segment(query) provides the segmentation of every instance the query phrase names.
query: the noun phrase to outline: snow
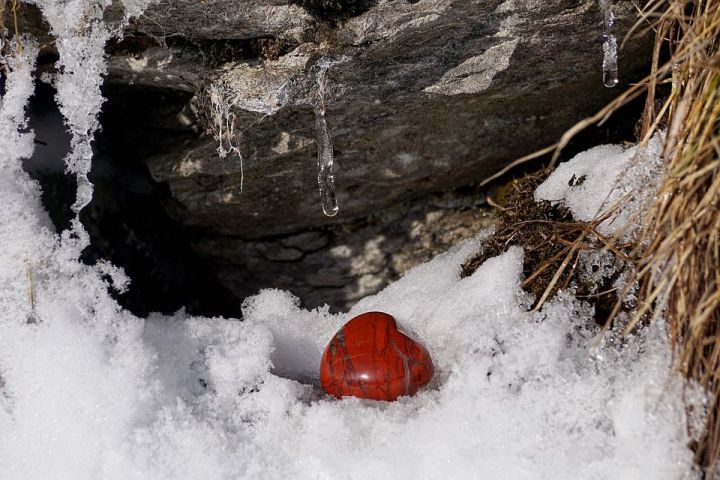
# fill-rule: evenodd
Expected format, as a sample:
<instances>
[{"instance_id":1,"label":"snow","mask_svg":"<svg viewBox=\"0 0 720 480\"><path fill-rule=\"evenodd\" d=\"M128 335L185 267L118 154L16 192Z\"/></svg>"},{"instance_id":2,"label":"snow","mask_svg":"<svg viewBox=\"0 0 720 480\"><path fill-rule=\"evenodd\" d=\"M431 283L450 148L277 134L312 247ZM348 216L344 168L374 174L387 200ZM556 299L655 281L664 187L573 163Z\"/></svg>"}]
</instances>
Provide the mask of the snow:
<instances>
[{"instance_id":1,"label":"snow","mask_svg":"<svg viewBox=\"0 0 720 480\"><path fill-rule=\"evenodd\" d=\"M88 179L93 154L92 147L95 132L99 127L98 114L104 101L100 88L107 70L104 55L105 44L113 37L121 35L123 25L133 16L139 15L153 0L123 0L124 12L124 23L112 28L103 21L104 10L113 3L109 0L29 0L40 9L55 38L54 44L59 56L56 67L59 73L54 76L53 84L57 91L57 101L71 136L71 148L65 159L68 172L75 174L78 186L76 200L72 207L76 215L92 200L93 186ZM81 230L76 218L73 229Z\"/></svg>"},{"instance_id":2,"label":"snow","mask_svg":"<svg viewBox=\"0 0 720 480\"><path fill-rule=\"evenodd\" d=\"M71 149L65 159L68 171L75 174L78 182L77 198L73 206L73 211L78 212L91 201L93 188L87 177L91 165L93 133L99 128L97 116L103 101L100 89L106 68L103 55L106 42L110 39L111 33L102 20L103 9L109 2L100 3L87 0L73 0L68 2L53 0L35 1L42 12L56 38L55 44L59 54L58 67L59 74L55 76L54 85L58 92L57 96L59 106L71 135Z\"/></svg>"},{"instance_id":3,"label":"snow","mask_svg":"<svg viewBox=\"0 0 720 480\"><path fill-rule=\"evenodd\" d=\"M662 479L693 478L682 394L685 384L670 372L671 353L661 321L621 341L613 331L602 333L593 323L591 307L564 292L538 312L529 311L529 296L521 290L523 250L516 247L482 265L471 277L460 279L460 265L483 241L482 237L460 245L417 268L376 295L361 300L350 312L333 315L327 309L303 310L291 293L268 289L245 301L244 320L192 317L179 310L175 315L138 318L119 307L108 291L128 286L124 273L106 262L90 267L79 262L77 244L87 241L81 228L56 235L41 205L39 186L21 169L21 161L32 154L33 134L25 131L25 105L32 90L31 70L36 48L29 43L20 55L8 58L7 90L0 111L0 193L0 437L0 479L272 479L365 478ZM317 387L317 370L322 349L338 328L355 314L370 310L386 310L429 347L437 374L427 389L393 403L330 398ZM553 198L567 200L579 216L600 208L608 195L606 178L578 159L572 173L588 177L577 189L545 188ZM585 156L601 155L618 172L628 152L612 147L600 147Z\"/></svg>"},{"instance_id":4,"label":"snow","mask_svg":"<svg viewBox=\"0 0 720 480\"><path fill-rule=\"evenodd\" d=\"M640 216L648 201L655 198L663 165L661 155L662 151L663 133L657 133L651 138L646 146L633 146L628 148L618 145L603 145L592 148L559 165L546 181L537 188L535 195L537 201L545 200L555 203L560 203L568 207L577 220L589 222L599 217L607 211L618 205L618 210L599 225L599 232L606 235L618 234L627 235L634 233L639 225Z\"/></svg>"}]
</instances>

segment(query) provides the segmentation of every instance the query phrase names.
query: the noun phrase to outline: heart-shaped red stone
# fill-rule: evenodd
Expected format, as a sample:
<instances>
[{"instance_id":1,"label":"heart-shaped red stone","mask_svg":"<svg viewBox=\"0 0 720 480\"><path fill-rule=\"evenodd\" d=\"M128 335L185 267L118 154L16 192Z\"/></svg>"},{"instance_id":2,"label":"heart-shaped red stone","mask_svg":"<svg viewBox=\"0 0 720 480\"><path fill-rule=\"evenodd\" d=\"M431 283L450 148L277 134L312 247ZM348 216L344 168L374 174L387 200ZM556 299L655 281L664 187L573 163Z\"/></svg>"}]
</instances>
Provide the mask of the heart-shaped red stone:
<instances>
[{"instance_id":1,"label":"heart-shaped red stone","mask_svg":"<svg viewBox=\"0 0 720 480\"><path fill-rule=\"evenodd\" d=\"M434 372L434 367L429 353L425 347L399 330L395 319L391 315L380 312L368 312L355 317L345 324L334 336L324 351L320 367L320 376L322 387L330 394L337 397L352 396L368 399L392 401L401 396L414 394L431 380Z\"/></svg>"}]
</instances>

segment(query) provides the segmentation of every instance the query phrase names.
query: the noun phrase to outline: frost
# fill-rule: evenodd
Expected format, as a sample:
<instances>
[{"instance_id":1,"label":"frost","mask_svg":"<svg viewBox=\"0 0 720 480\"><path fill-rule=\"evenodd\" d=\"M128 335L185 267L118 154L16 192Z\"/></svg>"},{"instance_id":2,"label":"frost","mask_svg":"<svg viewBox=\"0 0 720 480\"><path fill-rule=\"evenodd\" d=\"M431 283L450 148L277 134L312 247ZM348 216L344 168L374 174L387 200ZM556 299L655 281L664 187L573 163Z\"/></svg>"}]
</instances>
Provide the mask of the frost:
<instances>
[{"instance_id":1,"label":"frost","mask_svg":"<svg viewBox=\"0 0 720 480\"><path fill-rule=\"evenodd\" d=\"M91 167L93 134L99 127L97 117L103 102L100 89L106 70L104 55L104 46L111 36L111 32L102 20L103 9L109 4L83 0L77 0L69 2L49 1L35 1L51 27L51 32L56 38L55 44L59 54L57 66L59 72L54 83L56 89L59 108L64 117L71 136L71 148L65 160L68 171L75 174L78 185L77 196L72 208L77 213L90 202L92 195L92 186L87 177Z\"/></svg>"},{"instance_id":2,"label":"frost","mask_svg":"<svg viewBox=\"0 0 720 480\"><path fill-rule=\"evenodd\" d=\"M211 84L208 89L207 94L209 98L214 130L214 135L218 142L217 153L222 160L230 153L235 153L238 157L240 161L240 171L241 175L240 184L240 190L242 194L244 183L244 175L243 158L239 147L236 143L235 123L236 119L235 115L232 111L232 107L227 100L227 93L219 84Z\"/></svg>"},{"instance_id":3,"label":"frost","mask_svg":"<svg viewBox=\"0 0 720 480\"><path fill-rule=\"evenodd\" d=\"M599 0L599 2L603 17L603 82L606 87L610 88L616 86L618 82L618 49L617 38L615 34L615 19L613 11L613 0Z\"/></svg>"},{"instance_id":4,"label":"frost","mask_svg":"<svg viewBox=\"0 0 720 480\"><path fill-rule=\"evenodd\" d=\"M34 89L32 75L38 50L36 44L27 40L13 41L6 45L0 38L0 51L7 49L11 52L9 56L0 56L0 76L4 76L6 93L0 99L0 129L3 133L0 143L0 164L3 168L16 169L20 167L18 160L24 158L29 158L32 154L34 147L33 143L34 135L25 132L28 122L25 113L26 104Z\"/></svg>"},{"instance_id":5,"label":"frost","mask_svg":"<svg viewBox=\"0 0 720 480\"><path fill-rule=\"evenodd\" d=\"M0 184L4 207L0 212L0 237L5 247L0 253L0 390L0 450L3 460L3 478L144 479L327 478L336 477L572 479L576 478L677 479L691 471L692 453L688 450L681 380L670 375L670 349L660 323L620 344L610 331L598 345L591 307L564 294L537 313L529 313L527 296L520 288L523 252L517 247L486 262L469 278L459 278L459 265L479 247L480 240L467 242L417 268L375 296L363 299L348 314L330 315L326 309L309 311L299 308L297 299L288 293L269 289L246 301L243 321L189 317L181 311L172 317L154 316L144 321L122 311L107 293L106 276L122 284L122 276L105 265L86 267L42 225L39 193L34 183L19 169L4 164ZM367 310L386 310L423 340L433 355L438 374L428 389L394 403L327 398L317 387L317 367L326 341L352 316ZM28 324L27 278L19 267L32 258L38 323ZM28 91L29 66L10 79L9 96ZM14 139L1 138L1 147L14 150ZM12 112L3 108L0 119Z\"/></svg>"},{"instance_id":6,"label":"frost","mask_svg":"<svg viewBox=\"0 0 720 480\"><path fill-rule=\"evenodd\" d=\"M55 45L59 55L56 67L59 73L54 78L58 104L71 136L71 148L65 159L68 172L75 174L77 182L77 196L72 208L76 215L92 200L93 186L88 179L93 154L92 145L94 134L99 127L98 115L104 101L100 90L106 71L104 52L107 41L111 38L122 34L123 23L113 30L103 20L103 12L112 3L108 0L29 0L41 10L50 27L52 33L56 38ZM132 16L139 15L152 0L124 0L126 23ZM80 237L81 226L76 217L73 228Z\"/></svg>"},{"instance_id":7,"label":"frost","mask_svg":"<svg viewBox=\"0 0 720 480\"><path fill-rule=\"evenodd\" d=\"M121 0L124 8L124 19L123 24L127 24L132 18L140 16L146 9L150 4L155 3L160 0Z\"/></svg>"}]
</instances>

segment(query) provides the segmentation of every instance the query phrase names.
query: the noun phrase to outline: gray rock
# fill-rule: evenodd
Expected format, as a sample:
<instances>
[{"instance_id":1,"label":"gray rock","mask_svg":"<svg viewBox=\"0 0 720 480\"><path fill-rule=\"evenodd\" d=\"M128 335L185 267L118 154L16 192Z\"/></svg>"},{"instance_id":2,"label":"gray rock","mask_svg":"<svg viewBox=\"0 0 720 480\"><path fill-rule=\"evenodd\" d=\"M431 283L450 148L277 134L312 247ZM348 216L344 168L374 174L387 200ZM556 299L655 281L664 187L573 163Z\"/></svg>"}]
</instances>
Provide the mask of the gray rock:
<instances>
[{"instance_id":1,"label":"gray rock","mask_svg":"<svg viewBox=\"0 0 720 480\"><path fill-rule=\"evenodd\" d=\"M243 155L218 156L218 141L208 136L187 147L149 161L153 177L169 184L175 201L174 215L184 223L213 234L255 239L347 222L413 197L478 181L496 172L511 160L554 142L566 128L601 106L619 90L606 90L601 83L601 16L595 1L478 1L458 0L386 1L334 27L285 2L229 2L198 2L178 0L152 7L136 28L196 38L242 38L270 36L294 48L276 57L230 61L202 72L191 55L184 59L168 48L162 61L152 48L128 70L120 57L113 58L113 76L142 76L140 65L147 61L147 83L162 81L161 69L171 81L180 77L178 70L188 70L187 84L175 88L196 88L201 127L218 133L218 98L223 102L235 124L234 143ZM322 216L316 182L313 106L317 93L313 66L324 56L341 60L328 71L327 116L336 150L336 176L341 214L331 219ZM631 41L621 55L622 76L628 82L646 61L646 44ZM632 2L619 2L616 9L620 33L634 21Z\"/></svg>"},{"instance_id":2,"label":"gray rock","mask_svg":"<svg viewBox=\"0 0 720 480\"><path fill-rule=\"evenodd\" d=\"M201 127L217 134L218 95L234 121L237 134L233 141L243 155L218 156L218 140L207 137L184 149L151 159L148 164L155 179L169 184L174 200L171 210L178 219L202 232L194 248L215 262L221 281L241 298L263 287L287 288L312 307L326 303L343 309L458 241L478 233L488 223L479 211L456 208L435 209L425 200L411 206L404 201L485 179L514 159L552 143L571 125L600 107L619 91L604 89L601 79L601 15L595 1L457 0L386 1L340 24L328 24L285 2L242 2L206 2L175 0L151 9L136 27L155 34L177 33L192 39L245 39L268 37L279 46L272 54L232 60L202 72L193 56L167 48L147 51L149 77L173 82L185 72L187 83L176 88L194 88ZM322 215L316 181L316 151L312 103L318 102L314 67L321 58L340 60L328 71L327 116L336 151L336 181L341 214L331 219ZM647 58L648 42L630 42L621 55L621 74L625 82L635 79ZM617 3L618 31L624 32L635 21L632 2ZM167 58L153 60L161 50ZM114 76L128 70L117 67Z\"/></svg>"},{"instance_id":3,"label":"gray rock","mask_svg":"<svg viewBox=\"0 0 720 480\"><path fill-rule=\"evenodd\" d=\"M162 37L179 35L192 40L214 39L218 40L237 39L250 39L264 37L284 37L299 40L308 34L314 22L312 17L305 9L286 0L208 0L204 1L186 0L162 0L149 7L135 23L135 29L150 34Z\"/></svg>"},{"instance_id":4,"label":"gray rock","mask_svg":"<svg viewBox=\"0 0 720 480\"><path fill-rule=\"evenodd\" d=\"M180 123L207 134L147 160L154 179L168 184L172 197L167 211L197 234L195 249L213 261L223 282L241 298L265 286L294 290L310 307L326 303L342 308L375 291L411 267L487 226L483 211L458 204L456 197L449 206L437 207L432 193L472 184L497 172L512 160L555 142L568 127L602 106L630 82L640 77L648 59L649 39L629 41L620 56L621 85L612 91L602 87L602 16L595 0L205 0L160 0L131 24L124 42L109 49L109 84L185 92L194 99L178 116ZM318 101L317 64L328 59L335 63L327 73L327 117L335 147L339 215L330 219L322 214L317 183L313 104ZM619 0L615 10L620 37L635 22L635 8L630 0ZM108 13L109 20L118 21L122 12L118 7ZM218 149L237 148L240 154L219 155ZM235 135L226 136L230 125Z\"/></svg>"}]
</instances>

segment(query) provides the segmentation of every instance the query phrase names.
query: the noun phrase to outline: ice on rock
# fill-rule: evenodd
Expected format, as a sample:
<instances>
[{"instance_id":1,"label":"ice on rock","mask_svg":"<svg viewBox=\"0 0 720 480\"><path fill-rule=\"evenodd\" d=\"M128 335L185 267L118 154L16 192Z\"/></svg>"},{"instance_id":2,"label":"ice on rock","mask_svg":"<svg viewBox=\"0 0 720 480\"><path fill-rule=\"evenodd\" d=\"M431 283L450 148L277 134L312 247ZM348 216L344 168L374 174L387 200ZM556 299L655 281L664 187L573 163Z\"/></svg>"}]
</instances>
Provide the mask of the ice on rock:
<instances>
[{"instance_id":1,"label":"ice on rock","mask_svg":"<svg viewBox=\"0 0 720 480\"><path fill-rule=\"evenodd\" d=\"M599 0L599 2L603 17L603 82L606 87L611 88L617 85L618 81L618 47L617 38L615 34L615 17L613 11L613 0Z\"/></svg>"},{"instance_id":2,"label":"ice on rock","mask_svg":"<svg viewBox=\"0 0 720 480\"><path fill-rule=\"evenodd\" d=\"M237 144L235 128L235 115L232 111L232 106L227 99L227 93L221 85L213 83L208 88L207 93L209 98L211 111L213 116L214 128L214 135L218 143L217 151L220 158L224 160L229 154L233 153L237 155L240 163L240 191L243 192L244 186L244 160L239 145Z\"/></svg>"},{"instance_id":3,"label":"ice on rock","mask_svg":"<svg viewBox=\"0 0 720 480\"><path fill-rule=\"evenodd\" d=\"M326 118L326 101L325 97L328 69L337 62L330 59L322 58L316 66L316 79L318 86L317 98L314 107L316 130L316 142L318 153L318 185L320 193L321 205L324 214L329 217L335 216L339 210L335 190L335 183L333 170L334 154L332 140L330 136Z\"/></svg>"},{"instance_id":4,"label":"ice on rock","mask_svg":"<svg viewBox=\"0 0 720 480\"><path fill-rule=\"evenodd\" d=\"M663 167L662 156L663 133L658 133L650 139L646 146L639 145L628 148L618 145L603 145L592 148L559 165L546 181L536 189L535 198L539 201L544 200L556 203L561 203L568 207L577 220L590 222L615 206L619 206L617 212L599 225L599 232L606 235L616 234L629 235L635 232L639 225L640 216L644 206L655 197Z\"/></svg>"},{"instance_id":5,"label":"ice on rock","mask_svg":"<svg viewBox=\"0 0 720 480\"><path fill-rule=\"evenodd\" d=\"M159 1L160 0L121 0L123 6L124 14L124 19L123 24L127 24L131 19L139 16L146 10L148 6Z\"/></svg>"}]
</instances>

